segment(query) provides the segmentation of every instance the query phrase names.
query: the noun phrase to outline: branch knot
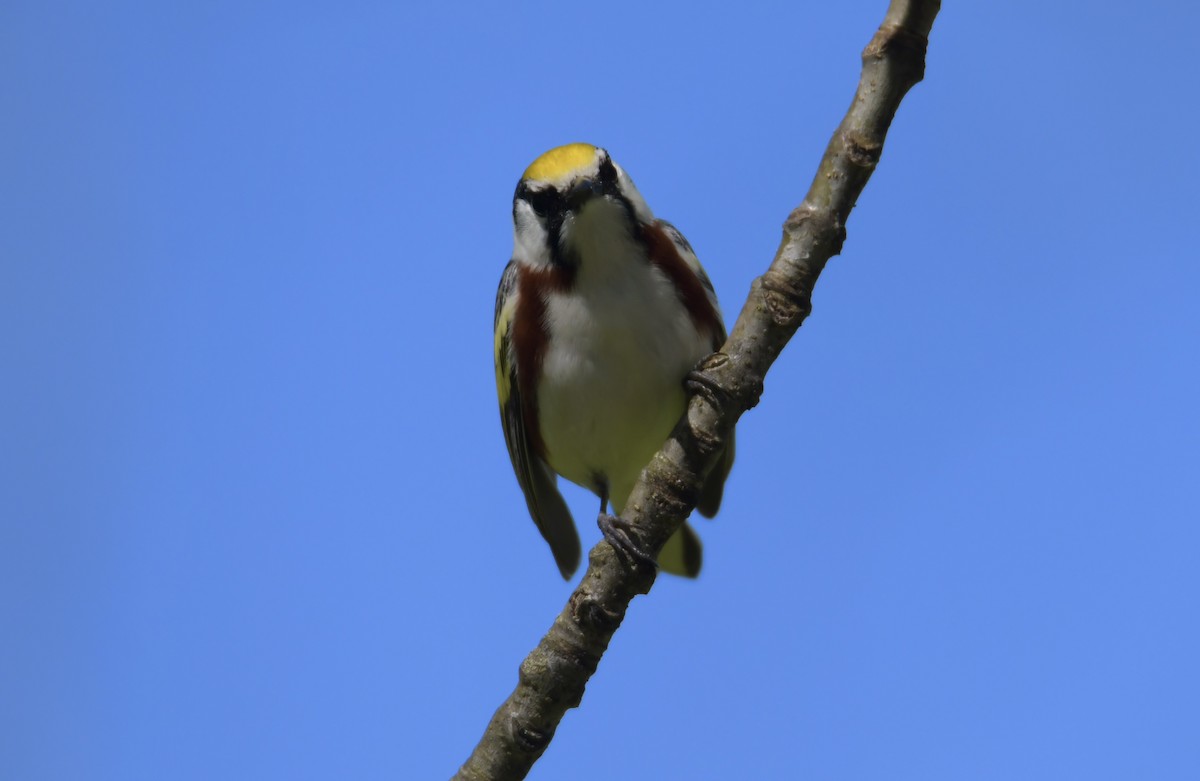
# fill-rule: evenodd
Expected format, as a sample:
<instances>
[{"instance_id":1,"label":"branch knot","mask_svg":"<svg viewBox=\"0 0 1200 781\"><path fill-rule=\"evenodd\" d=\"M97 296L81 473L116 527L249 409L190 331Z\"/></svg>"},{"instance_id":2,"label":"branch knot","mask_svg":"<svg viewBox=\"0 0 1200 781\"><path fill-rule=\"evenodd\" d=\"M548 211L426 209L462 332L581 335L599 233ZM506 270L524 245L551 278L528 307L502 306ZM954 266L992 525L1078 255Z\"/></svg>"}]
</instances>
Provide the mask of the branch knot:
<instances>
[{"instance_id":1,"label":"branch knot","mask_svg":"<svg viewBox=\"0 0 1200 781\"><path fill-rule=\"evenodd\" d=\"M510 715L509 729L514 743L521 748L530 753L541 753L553 738L553 730L538 730L522 723L517 713L513 711Z\"/></svg>"},{"instance_id":2,"label":"branch knot","mask_svg":"<svg viewBox=\"0 0 1200 781\"><path fill-rule=\"evenodd\" d=\"M620 625L624 617L617 612L606 608L600 601L589 595L585 595L578 591L571 595L569 602L572 616L584 627L595 629L606 635L611 636Z\"/></svg>"},{"instance_id":3,"label":"branch knot","mask_svg":"<svg viewBox=\"0 0 1200 781\"><path fill-rule=\"evenodd\" d=\"M923 80L928 42L928 35L913 29L905 24L892 24L881 26L861 55L865 66L872 61L889 59L894 63L897 75L907 88Z\"/></svg>"},{"instance_id":4,"label":"branch knot","mask_svg":"<svg viewBox=\"0 0 1200 781\"><path fill-rule=\"evenodd\" d=\"M894 54L907 60L918 60L923 68L928 46L928 36L914 30L904 24L891 24L881 26L863 52L863 60L878 60Z\"/></svg>"},{"instance_id":5,"label":"branch knot","mask_svg":"<svg viewBox=\"0 0 1200 781\"><path fill-rule=\"evenodd\" d=\"M793 323L797 325L811 313L810 286L796 283L789 275L776 271L772 267L758 281L762 288L765 302L775 324L782 327L791 327Z\"/></svg>"},{"instance_id":6,"label":"branch knot","mask_svg":"<svg viewBox=\"0 0 1200 781\"><path fill-rule=\"evenodd\" d=\"M877 164L882 151L882 143L876 140L869 139L852 129L847 129L840 134L846 151L847 160L854 165L869 171L873 169Z\"/></svg>"}]
</instances>

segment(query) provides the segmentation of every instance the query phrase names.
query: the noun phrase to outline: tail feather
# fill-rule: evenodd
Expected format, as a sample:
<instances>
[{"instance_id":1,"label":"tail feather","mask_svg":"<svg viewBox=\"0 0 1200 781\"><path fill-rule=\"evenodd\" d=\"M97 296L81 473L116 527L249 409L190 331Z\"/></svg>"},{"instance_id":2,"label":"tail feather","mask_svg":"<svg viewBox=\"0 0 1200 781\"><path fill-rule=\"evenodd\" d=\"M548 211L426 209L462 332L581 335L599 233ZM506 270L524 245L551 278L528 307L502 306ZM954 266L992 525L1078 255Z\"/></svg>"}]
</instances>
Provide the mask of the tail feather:
<instances>
[{"instance_id":1,"label":"tail feather","mask_svg":"<svg viewBox=\"0 0 1200 781\"><path fill-rule=\"evenodd\" d=\"M561 575L566 580L570 579L579 566L581 551L579 536L573 519L569 510L557 488L555 475L544 463L537 461L531 471L531 489L526 495L529 510L544 538L550 547Z\"/></svg>"},{"instance_id":2,"label":"tail feather","mask_svg":"<svg viewBox=\"0 0 1200 781\"><path fill-rule=\"evenodd\" d=\"M668 541L660 552L658 558L658 564L666 572L677 575L694 578L699 574L702 563L702 545L697 535L687 522L684 523Z\"/></svg>"},{"instance_id":3,"label":"tail feather","mask_svg":"<svg viewBox=\"0 0 1200 781\"><path fill-rule=\"evenodd\" d=\"M723 497L724 486L733 464L735 453L735 439L732 431L725 449L710 472L701 490L697 505L697 509L701 515L707 518L713 518L718 511Z\"/></svg>"}]
</instances>

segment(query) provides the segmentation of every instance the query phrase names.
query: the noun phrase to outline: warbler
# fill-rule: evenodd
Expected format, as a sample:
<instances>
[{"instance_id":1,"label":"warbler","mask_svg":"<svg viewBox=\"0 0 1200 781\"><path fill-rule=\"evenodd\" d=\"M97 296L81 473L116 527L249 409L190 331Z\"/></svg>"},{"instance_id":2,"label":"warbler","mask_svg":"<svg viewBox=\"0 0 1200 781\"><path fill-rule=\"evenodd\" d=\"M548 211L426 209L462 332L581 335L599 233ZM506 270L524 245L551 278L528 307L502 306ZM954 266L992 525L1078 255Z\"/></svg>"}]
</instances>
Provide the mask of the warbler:
<instances>
[{"instance_id":1,"label":"warbler","mask_svg":"<svg viewBox=\"0 0 1200 781\"><path fill-rule=\"evenodd\" d=\"M557 475L591 490L600 498L599 526L609 540L628 555L646 557L622 520L606 513L609 503L619 517L642 470L664 443L686 407L685 379L699 360L722 347L726 334L713 287L688 242L673 225L655 217L627 174L604 149L580 142L550 149L524 170L513 199L514 250L500 280L495 309L495 368L501 418L508 451L531 516L550 547L564 580L570 578L580 563L580 543L575 524L557 486ZM701 567L701 543L686 521L661 551L656 562L667 572L694 577ZM733 437L705 480L696 507L708 518L716 514L734 456Z\"/></svg>"}]
</instances>

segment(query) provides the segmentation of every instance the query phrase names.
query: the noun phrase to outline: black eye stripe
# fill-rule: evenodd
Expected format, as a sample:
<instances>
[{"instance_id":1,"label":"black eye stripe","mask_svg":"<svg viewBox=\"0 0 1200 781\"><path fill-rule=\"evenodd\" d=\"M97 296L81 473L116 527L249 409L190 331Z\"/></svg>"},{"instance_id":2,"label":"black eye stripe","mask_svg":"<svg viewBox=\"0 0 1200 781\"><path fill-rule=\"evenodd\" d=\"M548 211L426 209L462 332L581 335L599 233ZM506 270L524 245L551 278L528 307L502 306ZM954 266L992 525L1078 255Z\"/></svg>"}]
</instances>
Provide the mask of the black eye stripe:
<instances>
[{"instance_id":1,"label":"black eye stripe","mask_svg":"<svg viewBox=\"0 0 1200 781\"><path fill-rule=\"evenodd\" d=\"M538 215L544 217L554 213L562 211L564 208L561 197L557 190L550 188L532 193L528 199L531 206Z\"/></svg>"},{"instance_id":2,"label":"black eye stripe","mask_svg":"<svg viewBox=\"0 0 1200 781\"><path fill-rule=\"evenodd\" d=\"M602 182L606 184L615 184L618 178L616 169L610 158L605 157L599 168L599 176Z\"/></svg>"},{"instance_id":3,"label":"black eye stripe","mask_svg":"<svg viewBox=\"0 0 1200 781\"><path fill-rule=\"evenodd\" d=\"M529 204L536 214L543 218L549 215L564 210L564 205L561 195L553 188L547 188L539 190L534 190L523 180L518 186L516 193L516 198L524 201Z\"/></svg>"}]
</instances>

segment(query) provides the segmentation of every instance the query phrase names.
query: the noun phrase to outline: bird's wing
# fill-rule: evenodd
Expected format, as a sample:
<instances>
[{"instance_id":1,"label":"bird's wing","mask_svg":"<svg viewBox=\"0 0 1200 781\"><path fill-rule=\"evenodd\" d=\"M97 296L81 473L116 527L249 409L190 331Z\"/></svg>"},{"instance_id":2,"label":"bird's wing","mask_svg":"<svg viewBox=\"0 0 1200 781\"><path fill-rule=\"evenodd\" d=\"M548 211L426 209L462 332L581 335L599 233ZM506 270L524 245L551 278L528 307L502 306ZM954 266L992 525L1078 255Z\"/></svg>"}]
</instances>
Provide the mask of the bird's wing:
<instances>
[{"instance_id":1,"label":"bird's wing","mask_svg":"<svg viewBox=\"0 0 1200 781\"><path fill-rule=\"evenodd\" d=\"M732 468L735 454L735 435L731 430L726 446L709 473L701 490L697 505L698 510L702 516L709 518L715 516L721 504L725 482ZM680 256L700 280L717 314L717 326L714 332L712 350L715 352L721 349L728 337L721 318L714 288L689 242L675 226L668 222L659 219L659 224L674 244Z\"/></svg>"},{"instance_id":2,"label":"bird's wing","mask_svg":"<svg viewBox=\"0 0 1200 781\"><path fill-rule=\"evenodd\" d=\"M674 245L679 255L685 262L701 283L717 315L720 333L720 338L714 350L719 348L725 341L724 325L720 321L720 312L717 302L715 291L712 284L690 244L680 231L672 224L664 220L657 220L659 225Z\"/></svg>"},{"instance_id":3,"label":"bird's wing","mask_svg":"<svg viewBox=\"0 0 1200 781\"><path fill-rule=\"evenodd\" d=\"M549 544L563 579L569 579L578 567L581 552L579 538L571 515L556 486L557 477L533 449L525 412L529 405L523 405L518 380L518 367L513 342L513 318L517 309L519 268L514 260L505 269L497 293L494 325L495 331L495 369L501 420L506 444L517 479L525 498L529 512L542 535Z\"/></svg>"}]
</instances>

